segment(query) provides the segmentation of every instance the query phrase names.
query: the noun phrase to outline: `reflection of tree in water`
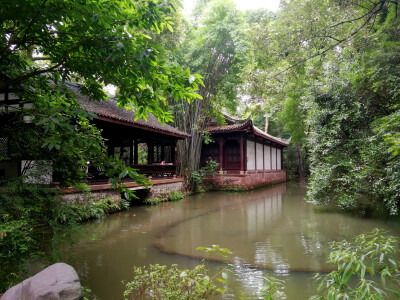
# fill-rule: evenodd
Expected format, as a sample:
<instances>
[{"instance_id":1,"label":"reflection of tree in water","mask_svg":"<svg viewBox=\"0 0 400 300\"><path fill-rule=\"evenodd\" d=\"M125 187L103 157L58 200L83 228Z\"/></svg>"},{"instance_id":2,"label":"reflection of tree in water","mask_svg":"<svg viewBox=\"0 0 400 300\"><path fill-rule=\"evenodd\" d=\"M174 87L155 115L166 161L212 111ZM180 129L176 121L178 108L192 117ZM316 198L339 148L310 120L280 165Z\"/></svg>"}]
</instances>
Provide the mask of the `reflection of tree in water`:
<instances>
[{"instance_id":1,"label":"reflection of tree in water","mask_svg":"<svg viewBox=\"0 0 400 300\"><path fill-rule=\"evenodd\" d=\"M284 274L289 274L290 265L287 259L282 257L283 250L281 246L273 246L270 240L268 238L266 242L256 242L256 249L254 261L257 266L263 266L268 267L273 269L275 274L283 275Z\"/></svg>"},{"instance_id":2,"label":"reflection of tree in water","mask_svg":"<svg viewBox=\"0 0 400 300\"><path fill-rule=\"evenodd\" d=\"M324 265L330 252L330 246L333 241L351 240L358 235L370 231L378 226L388 228L383 224L378 225L379 221L377 220L368 220L355 216L342 214L337 212L321 211L315 211L312 206L308 211L304 213L297 227L296 240L303 250L306 257L311 257L313 264Z\"/></svg>"},{"instance_id":3,"label":"reflection of tree in water","mask_svg":"<svg viewBox=\"0 0 400 300\"><path fill-rule=\"evenodd\" d=\"M252 267L249 265L243 265L240 261L236 261L231 269L233 273L230 280L236 281L240 283L239 285L235 284L229 284L228 287L234 286L239 286L242 293L242 295L247 295L258 296L261 294L261 290L265 284L264 279L264 272L257 268ZM228 289L227 294L235 292Z\"/></svg>"}]
</instances>

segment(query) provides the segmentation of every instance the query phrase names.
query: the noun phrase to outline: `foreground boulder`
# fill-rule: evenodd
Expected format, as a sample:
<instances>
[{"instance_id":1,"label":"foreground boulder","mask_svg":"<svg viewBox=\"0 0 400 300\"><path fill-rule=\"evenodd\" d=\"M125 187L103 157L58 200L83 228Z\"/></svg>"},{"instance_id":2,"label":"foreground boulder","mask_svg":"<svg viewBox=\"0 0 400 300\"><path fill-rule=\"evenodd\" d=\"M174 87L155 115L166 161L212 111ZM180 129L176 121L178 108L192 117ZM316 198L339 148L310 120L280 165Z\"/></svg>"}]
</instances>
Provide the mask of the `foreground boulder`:
<instances>
[{"instance_id":1,"label":"foreground boulder","mask_svg":"<svg viewBox=\"0 0 400 300\"><path fill-rule=\"evenodd\" d=\"M50 266L32 277L25 280L19 284L9 289L1 298L1 300L73 300L82 298L82 291L78 275L73 267L64 263L57 263Z\"/></svg>"}]
</instances>

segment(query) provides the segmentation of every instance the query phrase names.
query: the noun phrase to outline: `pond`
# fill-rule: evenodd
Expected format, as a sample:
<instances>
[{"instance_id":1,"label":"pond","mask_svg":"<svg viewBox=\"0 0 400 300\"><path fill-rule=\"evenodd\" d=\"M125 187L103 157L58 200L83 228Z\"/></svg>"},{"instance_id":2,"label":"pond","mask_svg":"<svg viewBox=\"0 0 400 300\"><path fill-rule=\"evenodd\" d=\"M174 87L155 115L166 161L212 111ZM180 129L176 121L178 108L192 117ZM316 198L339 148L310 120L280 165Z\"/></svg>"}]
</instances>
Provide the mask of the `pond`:
<instances>
[{"instance_id":1,"label":"pond","mask_svg":"<svg viewBox=\"0 0 400 300\"><path fill-rule=\"evenodd\" d=\"M228 291L222 299L235 299L243 295L248 299L258 299L260 291L264 284L263 275L273 275L285 280L285 293L289 299L308 299L314 292L316 286L312 278L316 272L326 272L333 268L325 263L329 250L330 242L348 239L377 227L389 231L393 235L399 236L399 229L395 222L382 220L362 218L340 213L317 210L311 205L304 202L305 188L297 184L282 184L271 187L242 193L227 192L212 192L188 197L182 201L166 203L155 206L139 206L122 213L88 223L81 226L86 238L80 238L73 244L64 244L61 250L62 259L76 268L81 277L82 284L91 289L99 299L123 299L124 286L121 281L129 281L132 277L132 267L153 264L169 265L177 264L182 268L189 268L201 263L201 258L208 258L206 254L195 249L200 246L218 245L230 249L233 253L227 261L232 264L229 268ZM226 267L226 263L213 258L208 263L212 274Z\"/></svg>"}]
</instances>

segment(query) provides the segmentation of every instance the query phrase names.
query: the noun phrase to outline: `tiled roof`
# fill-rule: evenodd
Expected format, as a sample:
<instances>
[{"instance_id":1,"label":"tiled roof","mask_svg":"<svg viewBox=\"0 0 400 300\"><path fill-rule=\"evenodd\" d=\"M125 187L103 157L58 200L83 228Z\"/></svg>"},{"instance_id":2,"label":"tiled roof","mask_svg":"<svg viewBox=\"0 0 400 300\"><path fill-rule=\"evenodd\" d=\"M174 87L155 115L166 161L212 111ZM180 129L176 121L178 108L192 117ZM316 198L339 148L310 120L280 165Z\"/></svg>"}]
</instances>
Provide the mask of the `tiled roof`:
<instances>
[{"instance_id":1,"label":"tiled roof","mask_svg":"<svg viewBox=\"0 0 400 300\"><path fill-rule=\"evenodd\" d=\"M254 133L259 136L263 137L269 140L274 141L282 145L287 146L290 144L291 140L291 138L289 139L284 139L276 137L273 136L266 133L260 129L253 125Z\"/></svg>"},{"instance_id":2,"label":"tiled roof","mask_svg":"<svg viewBox=\"0 0 400 300\"><path fill-rule=\"evenodd\" d=\"M234 131L238 131L246 129L251 124L251 120L248 120L248 121L241 123L232 124L228 125L220 125L222 126L216 125L210 125L205 129L211 133L216 133Z\"/></svg>"},{"instance_id":3,"label":"tiled roof","mask_svg":"<svg viewBox=\"0 0 400 300\"><path fill-rule=\"evenodd\" d=\"M286 146L290 145L290 139L284 139L272 136L266 133L253 125L252 119L248 119L244 120L237 120L237 123L233 124L225 125L218 125L212 124L205 129L211 133L221 133L230 132L245 131L250 132L267 140L272 141L281 145ZM232 122L232 117L228 119Z\"/></svg>"},{"instance_id":4,"label":"tiled roof","mask_svg":"<svg viewBox=\"0 0 400 300\"><path fill-rule=\"evenodd\" d=\"M97 101L91 100L86 96L82 95L79 91L79 86L76 84L67 82L66 85L76 94L81 107L87 111L95 114L99 117L119 121L146 130L154 131L180 138L187 138L191 136L167 124L162 125L162 124L156 117L151 114L147 114L147 120L139 119L135 120L136 116L134 112L117 106L117 102L115 99L111 98L105 101Z\"/></svg>"}]
</instances>

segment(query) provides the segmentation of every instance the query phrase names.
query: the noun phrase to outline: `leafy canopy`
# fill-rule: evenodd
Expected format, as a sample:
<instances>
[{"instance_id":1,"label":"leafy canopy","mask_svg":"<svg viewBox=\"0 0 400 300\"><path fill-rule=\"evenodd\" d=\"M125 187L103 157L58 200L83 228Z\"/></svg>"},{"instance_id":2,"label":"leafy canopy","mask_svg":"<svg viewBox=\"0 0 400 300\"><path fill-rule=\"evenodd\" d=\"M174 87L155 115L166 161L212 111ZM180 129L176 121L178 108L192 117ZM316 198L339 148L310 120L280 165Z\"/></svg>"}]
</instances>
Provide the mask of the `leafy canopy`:
<instances>
[{"instance_id":1,"label":"leafy canopy","mask_svg":"<svg viewBox=\"0 0 400 300\"><path fill-rule=\"evenodd\" d=\"M84 177L83 167L89 160L106 170L107 175L114 176L118 180L127 175L133 178L138 178L137 173L106 157L101 137L90 121L94 116L82 110L74 95L62 82L73 81L80 83L80 93L98 101L105 100L107 96L103 89L104 85L112 84L118 87L117 101L119 106L135 110L137 117L146 118L149 111L163 122L171 120L171 115L161 108L169 95L177 95L185 101L200 97L196 92L198 84L202 83L200 75L191 74L189 70L165 64L166 52L159 39L152 39L150 35L157 36L165 31L172 32L174 26L171 16L179 5L178 1L145 0L131 1L102 1L20 0L12 1L0 0L0 89L11 88L24 100L33 101L33 109L23 109L20 115L31 115L34 126L24 125L21 118L12 119L12 126L0 133L3 137L13 140L14 145L25 145L30 147L31 159L43 159L58 160L56 167L64 178L59 180L69 183L78 182ZM20 147L21 152L15 150L8 159L18 159L27 151L26 147ZM26 143L27 135L38 136L37 140L31 144ZM26 129L18 132L12 129L22 127Z\"/></svg>"}]
</instances>

